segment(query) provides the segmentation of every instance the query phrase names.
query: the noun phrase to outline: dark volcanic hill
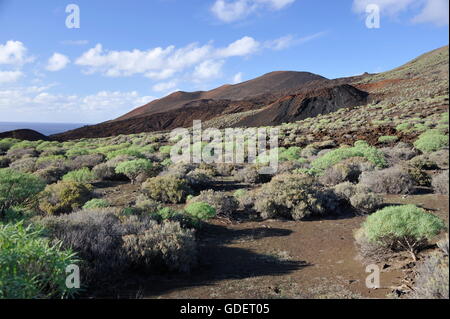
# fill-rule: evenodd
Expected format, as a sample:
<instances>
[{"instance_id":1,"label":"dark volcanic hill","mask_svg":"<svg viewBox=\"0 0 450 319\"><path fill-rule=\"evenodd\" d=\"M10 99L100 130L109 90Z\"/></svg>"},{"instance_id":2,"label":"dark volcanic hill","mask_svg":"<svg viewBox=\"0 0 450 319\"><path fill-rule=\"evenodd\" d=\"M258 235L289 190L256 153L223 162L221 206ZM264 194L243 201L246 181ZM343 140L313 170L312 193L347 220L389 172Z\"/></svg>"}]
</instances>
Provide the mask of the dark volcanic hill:
<instances>
[{"instance_id":1,"label":"dark volcanic hill","mask_svg":"<svg viewBox=\"0 0 450 319\"><path fill-rule=\"evenodd\" d=\"M18 129L20 130L16 130L4 132L0 133L0 139L5 138L14 138L22 140L36 141L41 140L46 140L50 139L46 136L36 131L28 129Z\"/></svg>"},{"instance_id":2,"label":"dark volcanic hill","mask_svg":"<svg viewBox=\"0 0 450 319\"><path fill-rule=\"evenodd\" d=\"M316 116L320 114L325 114L333 112L344 107L349 107L366 104L369 94L350 85L346 84L318 89L284 97L278 100L264 108L259 112L250 116L245 117L234 125L238 127L243 126L253 127L257 126L278 125L287 122L297 121Z\"/></svg>"},{"instance_id":3,"label":"dark volcanic hill","mask_svg":"<svg viewBox=\"0 0 450 319\"><path fill-rule=\"evenodd\" d=\"M115 120L122 120L170 111L178 109L190 102L197 100L231 100L235 101L239 100L248 99L261 95L280 96L294 89L298 89L308 83L315 81L327 81L327 79L318 75L306 72L280 71L269 73L257 78L234 85L225 85L209 91L187 92L178 91L167 96L161 99L156 100L137 108Z\"/></svg>"},{"instance_id":4,"label":"dark volcanic hill","mask_svg":"<svg viewBox=\"0 0 450 319\"><path fill-rule=\"evenodd\" d=\"M210 91L200 92L176 92L164 98L153 101L132 111L117 119L91 126L87 126L52 136L53 139L64 140L83 138L107 137L115 135L167 130L179 127L188 127L192 125L193 120L208 121L225 115L250 111L256 111L255 117L244 117L238 124L242 126L257 126L279 124L334 111L342 107L360 105L366 103L368 94L347 84L345 80L330 80L315 74L304 72L296 72L280 71L270 73L249 81L234 85L225 85Z\"/></svg>"}]
</instances>

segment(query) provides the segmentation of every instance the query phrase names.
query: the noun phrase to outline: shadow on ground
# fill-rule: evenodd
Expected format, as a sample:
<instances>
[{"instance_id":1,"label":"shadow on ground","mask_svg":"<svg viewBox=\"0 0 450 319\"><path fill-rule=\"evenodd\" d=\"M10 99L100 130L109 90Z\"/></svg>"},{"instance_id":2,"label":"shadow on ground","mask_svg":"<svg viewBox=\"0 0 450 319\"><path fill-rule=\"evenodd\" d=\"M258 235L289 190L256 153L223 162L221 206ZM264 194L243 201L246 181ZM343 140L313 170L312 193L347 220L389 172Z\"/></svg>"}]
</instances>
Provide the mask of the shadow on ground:
<instances>
[{"instance_id":1,"label":"shadow on ground","mask_svg":"<svg viewBox=\"0 0 450 319\"><path fill-rule=\"evenodd\" d=\"M175 290L199 286L209 286L221 281L231 279L242 279L254 277L284 275L311 265L304 261L294 260L285 260L277 256L261 254L242 248L226 246L231 245L240 241L256 240L267 237L289 236L293 231L283 229L262 227L253 229L233 230L224 226L208 225L198 234L199 252L199 266L189 274L175 274L160 276L139 275L135 274L122 280L111 284L100 292L90 292L88 295L103 298L139 298L144 296L150 298Z\"/></svg>"}]
</instances>

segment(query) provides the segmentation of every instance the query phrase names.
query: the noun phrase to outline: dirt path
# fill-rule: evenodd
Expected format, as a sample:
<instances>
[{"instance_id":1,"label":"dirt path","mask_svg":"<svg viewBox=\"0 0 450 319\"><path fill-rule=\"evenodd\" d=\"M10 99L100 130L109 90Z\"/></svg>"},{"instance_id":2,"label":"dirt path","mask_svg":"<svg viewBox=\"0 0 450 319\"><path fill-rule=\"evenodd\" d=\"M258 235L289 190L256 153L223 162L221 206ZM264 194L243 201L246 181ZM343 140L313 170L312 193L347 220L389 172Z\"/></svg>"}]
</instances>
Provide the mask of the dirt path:
<instances>
[{"instance_id":1,"label":"dirt path","mask_svg":"<svg viewBox=\"0 0 450 319\"><path fill-rule=\"evenodd\" d=\"M357 252L354 245L353 232L359 227L366 217L350 216L345 218L298 222L274 220L259 222L232 223L219 220L215 220L200 231L198 235L200 262L201 266L190 274L170 275L162 277L139 277L127 279L127 288L119 283L115 295L120 297L161 298L345 298L386 298L391 292L393 287L401 286L404 275L404 271L391 266L381 272L381 288L375 290L366 288L365 282L368 275L363 264L357 258ZM448 221L448 196L425 195L413 196L387 196L384 201L391 204L413 203L429 210ZM134 198L136 187L127 185L119 185L120 193L116 189L104 188L104 194L109 198L124 204Z\"/></svg>"}]
</instances>

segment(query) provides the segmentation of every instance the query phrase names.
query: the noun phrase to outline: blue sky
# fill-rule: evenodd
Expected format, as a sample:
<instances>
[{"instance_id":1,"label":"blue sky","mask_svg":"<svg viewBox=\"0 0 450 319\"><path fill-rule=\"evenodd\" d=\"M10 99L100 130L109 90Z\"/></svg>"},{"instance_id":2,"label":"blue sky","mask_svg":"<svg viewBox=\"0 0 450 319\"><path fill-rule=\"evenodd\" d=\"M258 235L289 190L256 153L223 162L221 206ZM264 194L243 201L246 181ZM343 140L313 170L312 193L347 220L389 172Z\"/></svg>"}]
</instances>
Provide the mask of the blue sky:
<instances>
[{"instance_id":1,"label":"blue sky","mask_svg":"<svg viewBox=\"0 0 450 319\"><path fill-rule=\"evenodd\" d=\"M364 72L380 72L400 65L425 52L448 44L448 0L188 0L73 0L69 1L53 0L38 1L20 0L0 0L0 121L63 122L94 123L114 118L138 106L177 90L190 91L211 89L226 83L238 83L275 70L309 71L330 78L360 74ZM380 11L380 28L367 28L365 8L372 3L377 4ZM80 8L80 28L66 28L66 7L74 3Z\"/></svg>"}]
</instances>

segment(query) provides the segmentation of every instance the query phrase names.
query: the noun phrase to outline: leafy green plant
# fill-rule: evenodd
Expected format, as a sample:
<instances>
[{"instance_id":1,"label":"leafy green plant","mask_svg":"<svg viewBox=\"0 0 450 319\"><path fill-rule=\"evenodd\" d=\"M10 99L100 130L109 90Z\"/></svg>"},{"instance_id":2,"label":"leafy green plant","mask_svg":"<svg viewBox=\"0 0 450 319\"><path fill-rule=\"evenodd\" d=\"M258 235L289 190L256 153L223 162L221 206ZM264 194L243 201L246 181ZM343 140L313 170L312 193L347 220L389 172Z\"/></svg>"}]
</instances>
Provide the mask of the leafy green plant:
<instances>
[{"instance_id":1,"label":"leafy green plant","mask_svg":"<svg viewBox=\"0 0 450 319\"><path fill-rule=\"evenodd\" d=\"M144 159L139 159L137 160L128 161L120 163L119 163L115 170L116 173L125 175L134 183L137 177L141 174L145 173L149 173L150 171L153 167L152 163L148 160Z\"/></svg>"},{"instance_id":2,"label":"leafy green plant","mask_svg":"<svg viewBox=\"0 0 450 319\"><path fill-rule=\"evenodd\" d=\"M184 209L188 214L200 220L206 220L212 218L216 216L216 210L210 205L206 203L202 202L195 202L187 205Z\"/></svg>"},{"instance_id":3,"label":"leafy green plant","mask_svg":"<svg viewBox=\"0 0 450 319\"><path fill-rule=\"evenodd\" d=\"M107 154L106 156L108 160L109 160L121 155L126 155L131 156L137 158L143 158L144 156L140 151L140 150L134 147L130 147L128 148L116 150L108 153Z\"/></svg>"},{"instance_id":4,"label":"leafy green plant","mask_svg":"<svg viewBox=\"0 0 450 319\"><path fill-rule=\"evenodd\" d=\"M90 169L86 168L83 168L78 170L72 171L68 173L63 176L62 180L66 182L67 182L90 183L94 181L95 181L96 178L94 174Z\"/></svg>"},{"instance_id":5,"label":"leafy green plant","mask_svg":"<svg viewBox=\"0 0 450 319\"><path fill-rule=\"evenodd\" d=\"M88 209L101 208L105 208L110 207L110 206L109 202L103 199L91 199L83 205L83 209Z\"/></svg>"},{"instance_id":6,"label":"leafy green plant","mask_svg":"<svg viewBox=\"0 0 450 319\"><path fill-rule=\"evenodd\" d=\"M366 159L371 162L378 167L385 167L387 163L383 154L383 153L374 147L369 146L366 142L362 141L355 142L354 147L343 147L333 150L318 158L314 160L311 164L312 168L318 170L324 170L348 158L355 157L362 157Z\"/></svg>"},{"instance_id":7,"label":"leafy green plant","mask_svg":"<svg viewBox=\"0 0 450 319\"><path fill-rule=\"evenodd\" d=\"M433 129L423 132L419 137L414 143L414 147L418 149L423 152L431 152L439 150L444 147L449 145L449 137L443 134L440 130Z\"/></svg>"},{"instance_id":8,"label":"leafy green plant","mask_svg":"<svg viewBox=\"0 0 450 319\"><path fill-rule=\"evenodd\" d=\"M66 285L66 267L79 262L74 253L69 250L63 250L60 243L55 244L50 244L49 240L42 237L43 229L30 226L25 227L22 222L14 224L0 225L0 298L12 299L23 298L31 299L42 298L56 298L67 297L76 293L75 289L69 289Z\"/></svg>"},{"instance_id":9,"label":"leafy green plant","mask_svg":"<svg viewBox=\"0 0 450 319\"><path fill-rule=\"evenodd\" d=\"M47 185L43 192L41 192L40 197L39 208L46 213L50 215L55 215L69 213L73 210L81 207L90 199L92 188L91 184L84 184L82 183L61 181L55 184Z\"/></svg>"},{"instance_id":10,"label":"leafy green plant","mask_svg":"<svg viewBox=\"0 0 450 319\"><path fill-rule=\"evenodd\" d=\"M142 190L145 195L152 199L165 203L180 203L185 201L186 197L191 191L186 181L172 176L159 176L157 177L151 178L142 184Z\"/></svg>"},{"instance_id":11,"label":"leafy green plant","mask_svg":"<svg viewBox=\"0 0 450 319\"><path fill-rule=\"evenodd\" d=\"M45 183L39 178L33 175L25 173L21 173L7 168L0 169L0 218L6 210L13 206L26 204L37 194L44 189Z\"/></svg>"},{"instance_id":12,"label":"leafy green plant","mask_svg":"<svg viewBox=\"0 0 450 319\"><path fill-rule=\"evenodd\" d=\"M418 260L415 253L442 230L446 227L444 223L439 217L426 212L422 209L414 205L410 204L411 205L392 206L384 208L368 216L362 227L363 234L367 238L368 242L380 246L389 248L393 250L405 250L409 252L414 260Z\"/></svg>"},{"instance_id":13,"label":"leafy green plant","mask_svg":"<svg viewBox=\"0 0 450 319\"><path fill-rule=\"evenodd\" d=\"M397 141L398 139L398 137L396 136L381 136L378 138L378 142L383 143L392 143Z\"/></svg>"}]
</instances>

